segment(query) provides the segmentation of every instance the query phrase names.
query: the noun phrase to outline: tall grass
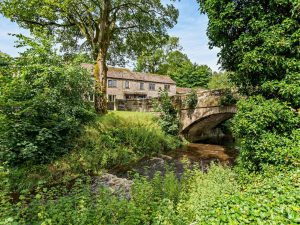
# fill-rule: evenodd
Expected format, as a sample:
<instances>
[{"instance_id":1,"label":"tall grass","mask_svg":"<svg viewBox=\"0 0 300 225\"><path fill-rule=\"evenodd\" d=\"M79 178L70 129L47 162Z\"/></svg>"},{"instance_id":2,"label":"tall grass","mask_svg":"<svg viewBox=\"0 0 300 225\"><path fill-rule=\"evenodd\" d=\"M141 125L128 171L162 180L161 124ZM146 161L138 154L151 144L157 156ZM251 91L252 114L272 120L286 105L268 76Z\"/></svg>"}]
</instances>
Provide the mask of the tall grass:
<instances>
[{"instance_id":1,"label":"tall grass","mask_svg":"<svg viewBox=\"0 0 300 225\"><path fill-rule=\"evenodd\" d=\"M83 174L100 174L103 170L107 170L117 166L124 166L134 162L143 157L152 155L169 150L174 149L180 145L180 141L176 138L165 134L157 123L155 115L149 113L125 112L113 112L98 119L97 122L86 126L84 134L76 140L76 146L73 151L61 158L47 165L39 165L30 167L18 168L13 169L10 174L10 178L13 184L13 189L20 190L26 188L32 188L40 183L44 183L48 185L52 185L63 182L67 182Z\"/></svg>"}]
</instances>

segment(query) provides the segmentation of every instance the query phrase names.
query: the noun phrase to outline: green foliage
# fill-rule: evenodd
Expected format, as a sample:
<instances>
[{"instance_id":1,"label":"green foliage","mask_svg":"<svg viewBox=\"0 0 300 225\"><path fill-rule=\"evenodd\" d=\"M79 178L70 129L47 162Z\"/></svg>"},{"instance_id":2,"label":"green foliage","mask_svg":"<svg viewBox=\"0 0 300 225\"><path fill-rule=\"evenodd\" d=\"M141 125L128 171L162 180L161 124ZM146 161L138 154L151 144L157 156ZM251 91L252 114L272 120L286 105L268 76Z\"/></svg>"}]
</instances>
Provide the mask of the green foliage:
<instances>
[{"instance_id":1,"label":"green foliage","mask_svg":"<svg viewBox=\"0 0 300 225\"><path fill-rule=\"evenodd\" d=\"M10 181L8 177L9 171L2 165L0 165L0 181L1 179L0 186L0 224L3 225L10 224L10 223L13 219L11 216L13 212L13 205L11 204L9 195L10 193Z\"/></svg>"},{"instance_id":2,"label":"green foliage","mask_svg":"<svg viewBox=\"0 0 300 225\"><path fill-rule=\"evenodd\" d=\"M232 129L236 136L240 141L240 155L239 157L241 165L250 170L254 170L261 169L264 164L271 164L285 167L288 165L299 165L300 156L299 149L300 144L299 141L299 129L300 117L287 105L277 100L267 100L260 96L261 97L252 97L246 100L241 100L238 104L238 111L233 121L233 125Z\"/></svg>"},{"instance_id":3,"label":"green foliage","mask_svg":"<svg viewBox=\"0 0 300 225\"><path fill-rule=\"evenodd\" d=\"M151 50L147 51L138 57L137 64L135 70L137 71L155 73L163 75L168 75L176 82L177 86L190 88L197 87L206 87L212 75L212 71L207 65L203 65L193 64L190 60L187 55L182 53L179 48L177 39L174 38L169 40L166 44L163 42L160 44L162 45L159 49Z\"/></svg>"},{"instance_id":4,"label":"green foliage","mask_svg":"<svg viewBox=\"0 0 300 225\"><path fill-rule=\"evenodd\" d=\"M214 166L207 175L206 174L192 170L188 172L181 182L176 177L173 172L168 172L163 176L157 173L152 180L142 177L136 176L131 191L130 200L127 200L123 195L119 196L112 195L108 190L102 187L98 187L96 192L91 193L91 180L86 177L82 177L76 180L70 191L63 186L49 188L37 187L33 195L26 191L22 192L19 203L12 206L16 213L6 216L11 216L14 222L24 224L64 224L67 222L70 224L170 224L185 224L193 219L195 214L192 210L196 210L200 213L199 209L209 209L213 202L229 193L233 193L236 188L236 184L230 182L233 174L221 167ZM211 198L206 202L205 197ZM196 203L196 207L192 208L194 203ZM183 208L185 204L188 208Z\"/></svg>"},{"instance_id":5,"label":"green foliage","mask_svg":"<svg viewBox=\"0 0 300 225\"><path fill-rule=\"evenodd\" d=\"M300 173L299 169L292 171L279 172L273 169L269 169L262 174L254 174L244 186L241 190L233 195L226 195L212 206L213 207L202 214L202 221L208 224L298 224L300 221L300 190L299 186L300 180ZM243 176L241 179L245 179Z\"/></svg>"},{"instance_id":6,"label":"green foliage","mask_svg":"<svg viewBox=\"0 0 300 225\"><path fill-rule=\"evenodd\" d=\"M194 64L190 62L184 62L175 67L171 67L168 71L168 75L176 82L177 86L182 87L192 88L199 87L207 87L207 83L208 85L210 78L211 80L212 73L211 69L206 65L202 65Z\"/></svg>"},{"instance_id":7,"label":"green foliage","mask_svg":"<svg viewBox=\"0 0 300 225\"><path fill-rule=\"evenodd\" d=\"M251 1L199 0L202 12L207 14L209 18L208 34L211 47L221 47L220 61L224 69L234 72L231 78L237 87L239 91L250 96L257 96L240 102L238 106L238 113L234 121L234 133L240 140L240 146L241 152L240 161L243 166L251 170L260 170L263 164L277 164L281 166L288 165L298 165L299 161L299 140L299 128L300 124L298 110L300 106L300 44L299 1Z\"/></svg>"},{"instance_id":8,"label":"green foliage","mask_svg":"<svg viewBox=\"0 0 300 225\"><path fill-rule=\"evenodd\" d=\"M185 100L185 104L188 108L192 109L196 107L197 106L198 100L197 91L194 89L192 89L190 93L189 92Z\"/></svg>"},{"instance_id":9,"label":"green foliage","mask_svg":"<svg viewBox=\"0 0 300 225\"><path fill-rule=\"evenodd\" d=\"M149 113L125 112L110 113L100 118L94 123L85 126L84 132L74 141L76 145L71 152L49 164L41 165L33 165L15 168L11 169L9 176L12 185L11 189L15 191L19 191L23 189L31 189L39 184L44 183L50 186L71 181L77 177L82 175L92 174L96 175L101 174L103 170L117 167L122 168L131 164L143 157L153 155L174 149L179 147L181 143L177 138L164 133L156 121L156 117Z\"/></svg>"},{"instance_id":10,"label":"green foliage","mask_svg":"<svg viewBox=\"0 0 300 225\"><path fill-rule=\"evenodd\" d=\"M88 172L91 171L95 173L100 171L104 168L111 168L117 166L125 166L145 156L149 156L177 148L180 144L179 140L164 133L156 122L149 120L138 120L136 116L129 117L132 119L125 118L114 114L110 114L102 118L94 125L89 126L86 130L85 134L78 140L79 145L77 147L80 152L74 152L71 157L75 157L71 160L74 162L78 161L78 167Z\"/></svg>"},{"instance_id":11,"label":"green foliage","mask_svg":"<svg viewBox=\"0 0 300 225\"><path fill-rule=\"evenodd\" d=\"M99 57L103 57L110 62L111 65L116 64L123 65L128 58L134 58L135 54L157 44L157 40L167 36L167 29L173 27L177 21L178 11L172 4L164 4L159 0L142 0L110 1L100 0L98 1L88 0L52 1L44 0L39 1L33 0L8 0L0 2L0 13L6 17L16 22L22 27L30 30L33 34L37 35L41 32L49 32L55 36L57 42L61 44L61 47L64 53L73 54L79 50L84 50L88 52L95 61ZM77 41L81 39L85 41Z\"/></svg>"},{"instance_id":12,"label":"green foliage","mask_svg":"<svg viewBox=\"0 0 300 225\"><path fill-rule=\"evenodd\" d=\"M2 161L7 161L10 165L25 164L29 163L32 164L48 162L68 152L74 146L74 140L81 132L84 125L93 119L94 115L88 102L85 101L83 97L91 88L92 83L89 75L87 71L83 70L77 62L64 62L61 57L51 50L51 43L43 39L39 39L38 43L27 38L23 38L24 44L28 44L32 46L17 59L13 65L10 65L9 75L9 79L4 79L5 82L1 83L0 102L0 157Z\"/></svg>"},{"instance_id":13,"label":"green foliage","mask_svg":"<svg viewBox=\"0 0 300 225\"><path fill-rule=\"evenodd\" d=\"M241 91L250 94L259 91L261 86L267 81L275 80L280 81L285 78L287 74L293 74L299 78L299 61L300 53L299 44L300 18L298 1L282 1L278 0L265 2L261 1L198 0L202 12L207 14L209 18L208 35L211 47L221 47L220 60L222 67L228 71L234 71L235 82Z\"/></svg>"},{"instance_id":14,"label":"green foliage","mask_svg":"<svg viewBox=\"0 0 300 225\"><path fill-rule=\"evenodd\" d=\"M231 106L236 104L238 100L238 97L234 95L230 89L226 89L222 91L222 95L220 100L220 104L223 106Z\"/></svg>"},{"instance_id":15,"label":"green foliage","mask_svg":"<svg viewBox=\"0 0 300 225\"><path fill-rule=\"evenodd\" d=\"M230 80L230 74L227 72L222 72L216 73L214 72L208 84L207 85L208 88L213 90L216 89L233 89L234 87L233 83Z\"/></svg>"},{"instance_id":16,"label":"green foliage","mask_svg":"<svg viewBox=\"0 0 300 225\"><path fill-rule=\"evenodd\" d=\"M138 56L135 68L135 71L142 72L144 72L156 74L166 75L168 70L170 66L170 64L175 55L179 54L179 59L177 56L176 59L184 60L188 60L187 56L182 54L179 50L182 48L179 45L179 38L173 37L169 37L167 38L163 38L157 41L157 47L156 45L154 49L153 46L149 46L150 49L148 49L144 52L143 52ZM184 58L184 59L180 58L180 56Z\"/></svg>"},{"instance_id":17,"label":"green foliage","mask_svg":"<svg viewBox=\"0 0 300 225\"><path fill-rule=\"evenodd\" d=\"M178 212L179 217L184 220L184 224L188 224L196 222L205 222L204 215L212 210L215 204L226 196L231 196L238 193L239 188L238 184L235 179L235 175L229 168L225 168L216 165L212 165L207 173L203 173L198 170L187 170L187 171L183 178L181 191L180 196L180 200L176 208Z\"/></svg>"},{"instance_id":18,"label":"green foliage","mask_svg":"<svg viewBox=\"0 0 300 225\"><path fill-rule=\"evenodd\" d=\"M171 135L178 135L179 131L179 124L178 113L169 96L167 91L162 91L161 90L159 99L156 107L158 112L160 112L160 116L159 121L158 121L164 132Z\"/></svg>"},{"instance_id":19,"label":"green foliage","mask_svg":"<svg viewBox=\"0 0 300 225\"><path fill-rule=\"evenodd\" d=\"M125 199L125 193L117 195L112 194L106 187L96 186L92 178L82 176L78 178L68 186L62 185L54 187L37 186L33 192L24 189L20 194L18 203L1 205L3 210L1 214L0 221L6 221L2 224L130 224L242 224L286 224L290 223L295 224L299 223L300 201L300 169L279 171L272 167L265 167L262 174L250 173L243 171L233 170L220 166L212 165L208 173L203 173L196 169L188 169L188 164L180 181L170 170L162 177L158 172L152 180L136 175L130 194L130 199Z\"/></svg>"}]
</instances>

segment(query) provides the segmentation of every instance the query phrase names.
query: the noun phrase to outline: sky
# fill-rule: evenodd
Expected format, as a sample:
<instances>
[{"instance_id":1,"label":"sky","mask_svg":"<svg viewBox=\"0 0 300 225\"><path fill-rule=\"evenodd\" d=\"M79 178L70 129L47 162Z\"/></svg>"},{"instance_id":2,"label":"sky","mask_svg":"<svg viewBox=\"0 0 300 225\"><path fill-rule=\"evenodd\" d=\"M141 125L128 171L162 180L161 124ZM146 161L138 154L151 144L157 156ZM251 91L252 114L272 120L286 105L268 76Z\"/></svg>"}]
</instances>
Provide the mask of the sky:
<instances>
[{"instance_id":1,"label":"sky","mask_svg":"<svg viewBox=\"0 0 300 225\"><path fill-rule=\"evenodd\" d=\"M208 46L208 39L206 33L208 19L206 15L201 15L199 11L199 6L195 0L180 0L182 1L174 3L179 10L179 15L178 22L173 29L169 30L169 34L180 38L180 43L183 48L183 52L188 55L192 62L200 64L206 64L215 71L219 71L219 65L216 64L218 60L217 55L220 50L215 48L210 50ZM26 30L22 29L15 23L10 22L9 20L0 15L0 51L4 52L12 56L18 56L18 54L21 50L14 47L16 38L9 35L9 33L15 34L20 33L27 35L30 33Z\"/></svg>"}]
</instances>

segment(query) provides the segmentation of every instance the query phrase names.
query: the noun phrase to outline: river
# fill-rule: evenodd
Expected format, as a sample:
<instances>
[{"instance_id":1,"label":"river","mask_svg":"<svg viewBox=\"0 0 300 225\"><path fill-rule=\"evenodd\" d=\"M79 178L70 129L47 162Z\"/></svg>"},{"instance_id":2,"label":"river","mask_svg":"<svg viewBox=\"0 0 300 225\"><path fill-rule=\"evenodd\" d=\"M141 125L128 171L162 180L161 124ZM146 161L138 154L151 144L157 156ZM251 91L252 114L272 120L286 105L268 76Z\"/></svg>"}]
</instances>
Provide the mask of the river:
<instances>
[{"instance_id":1,"label":"river","mask_svg":"<svg viewBox=\"0 0 300 225\"><path fill-rule=\"evenodd\" d=\"M220 163L223 165L231 165L233 164L237 154L235 149L232 147L220 145L208 144L202 144L192 143L183 147L166 153L151 157L145 157L133 164L127 167L120 168L116 168L111 172L119 177L128 178L136 172L140 174L152 178L157 171L165 174L166 168L170 168L174 171L179 179L184 171L185 165L189 164L200 167L198 168L205 172L209 166L213 162Z\"/></svg>"}]
</instances>

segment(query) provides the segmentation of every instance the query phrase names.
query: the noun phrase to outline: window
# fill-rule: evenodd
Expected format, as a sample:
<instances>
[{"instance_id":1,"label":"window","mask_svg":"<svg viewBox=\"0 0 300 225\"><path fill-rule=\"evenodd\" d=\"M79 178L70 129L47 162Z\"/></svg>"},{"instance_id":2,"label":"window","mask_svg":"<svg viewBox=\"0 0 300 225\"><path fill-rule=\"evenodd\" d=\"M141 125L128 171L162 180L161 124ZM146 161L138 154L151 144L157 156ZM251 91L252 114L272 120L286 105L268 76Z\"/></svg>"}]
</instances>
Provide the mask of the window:
<instances>
[{"instance_id":1,"label":"window","mask_svg":"<svg viewBox=\"0 0 300 225\"><path fill-rule=\"evenodd\" d=\"M141 82L140 85L140 90L144 90L144 83Z\"/></svg>"},{"instance_id":2,"label":"window","mask_svg":"<svg viewBox=\"0 0 300 225\"><path fill-rule=\"evenodd\" d=\"M129 89L130 88L129 85L129 81L125 81L125 89Z\"/></svg>"},{"instance_id":3,"label":"window","mask_svg":"<svg viewBox=\"0 0 300 225\"><path fill-rule=\"evenodd\" d=\"M113 87L117 87L117 81L115 80L108 80L108 87L113 88Z\"/></svg>"},{"instance_id":4,"label":"window","mask_svg":"<svg viewBox=\"0 0 300 225\"><path fill-rule=\"evenodd\" d=\"M116 99L116 95L108 95L108 101L110 102L114 102Z\"/></svg>"},{"instance_id":5,"label":"window","mask_svg":"<svg viewBox=\"0 0 300 225\"><path fill-rule=\"evenodd\" d=\"M155 89L155 84L154 83L150 83L149 86L149 90L150 90L154 91Z\"/></svg>"},{"instance_id":6,"label":"window","mask_svg":"<svg viewBox=\"0 0 300 225\"><path fill-rule=\"evenodd\" d=\"M170 85L166 84L165 86L164 84L164 90L169 91L170 91Z\"/></svg>"}]
</instances>

